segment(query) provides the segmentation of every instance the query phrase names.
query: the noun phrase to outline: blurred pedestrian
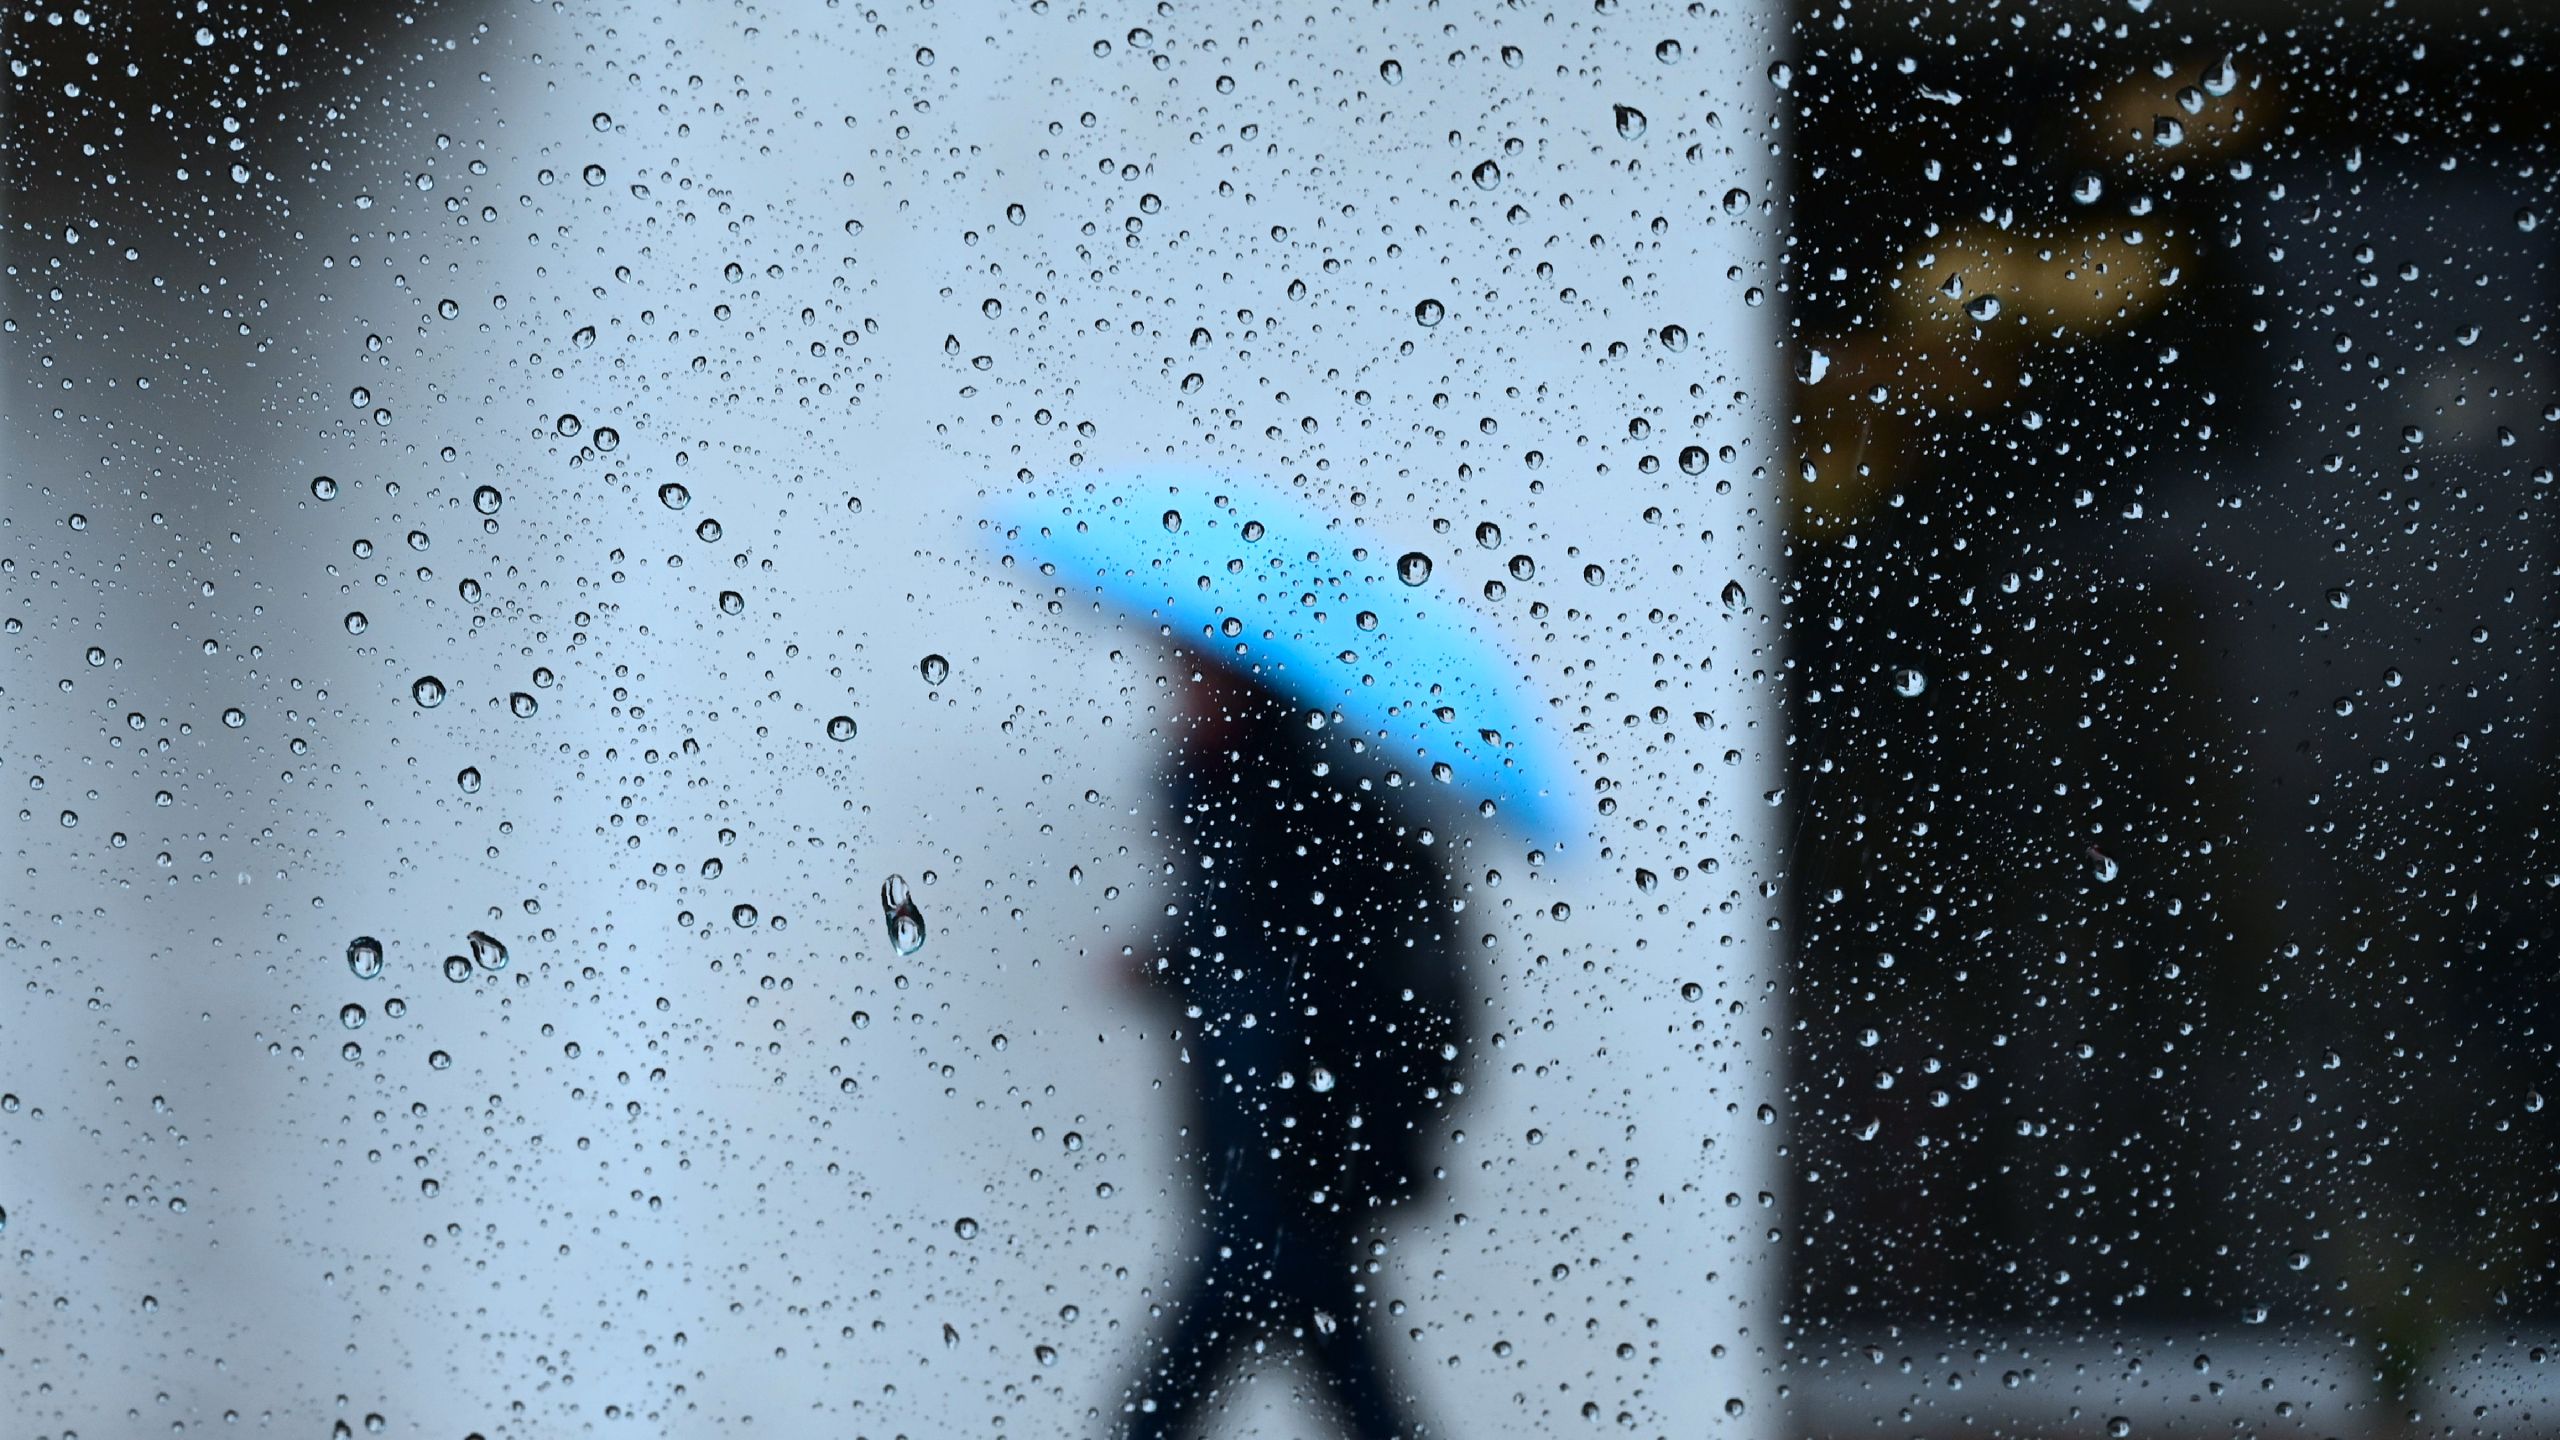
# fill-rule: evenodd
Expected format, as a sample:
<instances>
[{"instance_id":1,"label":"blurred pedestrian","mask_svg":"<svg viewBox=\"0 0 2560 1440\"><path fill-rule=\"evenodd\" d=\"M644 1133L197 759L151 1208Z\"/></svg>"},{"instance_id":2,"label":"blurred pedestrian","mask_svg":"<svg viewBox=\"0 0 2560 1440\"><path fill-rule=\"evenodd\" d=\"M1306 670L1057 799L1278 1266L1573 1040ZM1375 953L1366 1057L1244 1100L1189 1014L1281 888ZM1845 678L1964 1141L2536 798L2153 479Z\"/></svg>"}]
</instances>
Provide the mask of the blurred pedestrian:
<instances>
[{"instance_id":1,"label":"blurred pedestrian","mask_svg":"<svg viewBox=\"0 0 2560 1440\"><path fill-rule=\"evenodd\" d=\"M1464 994L1452 885L1420 824L1345 770L1348 758L1288 698L1213 665L1188 680L1162 833L1172 860L1166 915L1146 966L1182 1009L1174 1034L1194 1080L1195 1104L1187 1132L1199 1190L1199 1259L1168 1307L1173 1328L1150 1346L1125 1411L1131 1437L1195 1436L1238 1394L1229 1381L1253 1362L1304 1357L1326 1383L1344 1435L1364 1440L1425 1434L1388 1361L1373 1255L1393 1209L1427 1193L1438 1173L1434 1158L1462 1080Z\"/></svg>"}]
</instances>

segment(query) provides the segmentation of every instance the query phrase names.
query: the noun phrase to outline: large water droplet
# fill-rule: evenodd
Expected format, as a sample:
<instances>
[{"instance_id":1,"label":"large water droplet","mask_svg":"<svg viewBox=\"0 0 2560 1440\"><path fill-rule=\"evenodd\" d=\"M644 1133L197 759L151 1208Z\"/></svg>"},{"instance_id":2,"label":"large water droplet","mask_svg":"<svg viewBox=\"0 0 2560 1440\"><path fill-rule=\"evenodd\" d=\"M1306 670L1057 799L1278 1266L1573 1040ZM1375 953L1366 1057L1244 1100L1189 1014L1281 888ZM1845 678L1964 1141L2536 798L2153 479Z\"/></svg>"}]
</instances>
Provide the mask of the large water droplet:
<instances>
[{"instance_id":1,"label":"large water droplet","mask_svg":"<svg viewBox=\"0 0 2560 1440\"><path fill-rule=\"evenodd\" d=\"M509 960L508 948L498 939L484 931L474 929L467 936L472 959L480 968L494 972L505 968Z\"/></svg>"},{"instance_id":2,"label":"large water droplet","mask_svg":"<svg viewBox=\"0 0 2560 1440\"><path fill-rule=\"evenodd\" d=\"M378 979L385 969L384 949L380 941L372 936L359 936L347 945L346 960L351 973L360 980Z\"/></svg>"},{"instance_id":3,"label":"large water droplet","mask_svg":"<svg viewBox=\"0 0 2560 1440\"><path fill-rule=\"evenodd\" d=\"M1428 555L1418 551L1405 553L1397 562L1397 575L1406 586L1419 586L1428 581L1432 573L1433 565Z\"/></svg>"},{"instance_id":4,"label":"large water droplet","mask_svg":"<svg viewBox=\"0 0 2560 1440\"><path fill-rule=\"evenodd\" d=\"M926 928L920 912L903 877L892 873L884 882L881 889L881 904L894 948L901 955L915 954L926 942Z\"/></svg>"}]
</instances>

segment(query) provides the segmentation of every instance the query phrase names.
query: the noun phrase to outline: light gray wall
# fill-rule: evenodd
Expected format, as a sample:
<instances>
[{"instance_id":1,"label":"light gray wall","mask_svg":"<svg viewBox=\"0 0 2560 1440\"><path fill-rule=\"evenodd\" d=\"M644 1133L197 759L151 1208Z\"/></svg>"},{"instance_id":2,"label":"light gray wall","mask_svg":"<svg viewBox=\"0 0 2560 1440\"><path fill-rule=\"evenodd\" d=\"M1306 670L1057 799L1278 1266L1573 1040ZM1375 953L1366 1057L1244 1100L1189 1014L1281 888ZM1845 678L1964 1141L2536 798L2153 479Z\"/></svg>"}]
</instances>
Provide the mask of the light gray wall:
<instances>
[{"instance_id":1,"label":"light gray wall","mask_svg":"<svg viewBox=\"0 0 2560 1440\"><path fill-rule=\"evenodd\" d=\"M379 1411L393 1434L567 1434L619 1407L658 1433L1094 1433L1182 1259L1176 1051L1088 945L1145 906L1160 655L1143 629L1046 609L1036 576L997 573L969 522L1000 489L1167 458L1309 483L1390 551L1430 550L1450 595L1508 638L1574 755L1587 840L1535 867L1497 833L1465 834L1489 1040L1450 1175L1384 1260L1409 1376L1457 1433L1532 1435L1624 1413L1642 1434L1762 1433L1776 1318L1775 1043L1775 633L1765 498L1777 353L1770 306L1777 156L1763 120L1770 35L1752 6L1588 12L985 12L953 4L917 14L675 5L632 15L511 6L385 57L328 173L276 183L294 207L204 295L186 246L72 265L122 289L42 367L9 346L10 769L46 780L14 822L3 1145L13 1403L39 1433L118 1434L237 1411L291 1430ZM890 951L875 895L891 872L912 881L933 935L916 956ZM477 927L510 946L505 974L448 985L436 968ZM359 932L388 943L390 974L359 983L341 954ZM1477 594L1515 551L1541 567L1498 603ZM1688 444L1732 452L1692 479L1674 461ZM409 697L426 673L451 691L432 712Z\"/></svg>"}]
</instances>

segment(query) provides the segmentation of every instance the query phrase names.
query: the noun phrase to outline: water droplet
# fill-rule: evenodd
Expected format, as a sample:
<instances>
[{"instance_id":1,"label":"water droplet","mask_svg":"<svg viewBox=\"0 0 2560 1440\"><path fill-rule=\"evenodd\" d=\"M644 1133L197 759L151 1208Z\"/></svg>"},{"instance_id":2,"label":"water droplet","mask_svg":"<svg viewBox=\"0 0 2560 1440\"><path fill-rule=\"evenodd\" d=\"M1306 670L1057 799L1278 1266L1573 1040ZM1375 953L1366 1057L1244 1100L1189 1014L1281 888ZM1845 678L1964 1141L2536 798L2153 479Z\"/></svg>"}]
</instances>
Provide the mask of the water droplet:
<instances>
[{"instance_id":1,"label":"water droplet","mask_svg":"<svg viewBox=\"0 0 2560 1440\"><path fill-rule=\"evenodd\" d=\"M2175 117L2162 115L2154 118L2152 137L2156 146L2164 148L2176 147L2183 143L2186 133L2184 123Z\"/></svg>"},{"instance_id":2,"label":"water droplet","mask_svg":"<svg viewBox=\"0 0 2560 1440\"><path fill-rule=\"evenodd\" d=\"M979 1223L970 1217L961 1217L954 1222L953 1230L956 1236L963 1240L974 1239L979 1232Z\"/></svg>"},{"instance_id":3,"label":"water droplet","mask_svg":"<svg viewBox=\"0 0 2560 1440\"><path fill-rule=\"evenodd\" d=\"M471 500L476 511L484 515L496 515L503 506L503 495L495 486L481 485L475 489Z\"/></svg>"},{"instance_id":4,"label":"water droplet","mask_svg":"<svg viewBox=\"0 0 2560 1440\"><path fill-rule=\"evenodd\" d=\"M950 672L950 665L946 658L938 654L928 654L919 663L919 672L928 685L939 686L946 681Z\"/></svg>"},{"instance_id":5,"label":"water droplet","mask_svg":"<svg viewBox=\"0 0 2560 1440\"><path fill-rule=\"evenodd\" d=\"M1916 668L1903 667L1896 670L1893 681L1895 692L1905 698L1916 697L1927 689L1927 677Z\"/></svg>"},{"instance_id":6,"label":"water droplet","mask_svg":"<svg viewBox=\"0 0 2560 1440\"><path fill-rule=\"evenodd\" d=\"M340 492L339 482L326 474L314 478L310 483L310 490L315 498L324 502L334 500Z\"/></svg>"},{"instance_id":7,"label":"water droplet","mask_svg":"<svg viewBox=\"0 0 2560 1440\"><path fill-rule=\"evenodd\" d=\"M1318 1066L1312 1068L1309 1074L1309 1088L1316 1093L1328 1093L1337 1087L1337 1078L1328 1068Z\"/></svg>"},{"instance_id":8,"label":"water droplet","mask_svg":"<svg viewBox=\"0 0 2560 1440\"><path fill-rule=\"evenodd\" d=\"M1382 62L1379 67L1379 73L1382 80L1391 85L1400 84L1403 74L1403 69L1400 62L1391 58Z\"/></svg>"},{"instance_id":9,"label":"water droplet","mask_svg":"<svg viewBox=\"0 0 2560 1440\"><path fill-rule=\"evenodd\" d=\"M752 928L759 920L759 912L755 906L748 903L739 903L732 908L732 923L740 928Z\"/></svg>"},{"instance_id":10,"label":"water droplet","mask_svg":"<svg viewBox=\"0 0 2560 1440\"><path fill-rule=\"evenodd\" d=\"M744 608L744 599L742 593L732 590L723 590L717 600L718 607L722 613L735 616L742 613Z\"/></svg>"},{"instance_id":11,"label":"water droplet","mask_svg":"<svg viewBox=\"0 0 2560 1440\"><path fill-rule=\"evenodd\" d=\"M229 707L222 712L222 723L228 728L243 728L246 720L245 712L240 707Z\"/></svg>"},{"instance_id":12,"label":"water droplet","mask_svg":"<svg viewBox=\"0 0 2560 1440\"><path fill-rule=\"evenodd\" d=\"M475 767L465 767L457 773L457 784L464 794L477 794L482 786L481 772Z\"/></svg>"},{"instance_id":13,"label":"water droplet","mask_svg":"<svg viewBox=\"0 0 2560 1440\"><path fill-rule=\"evenodd\" d=\"M2104 184L2101 176L2093 171L2082 171L2075 177L2069 192L2071 200L2083 205L2095 203L2104 194Z\"/></svg>"},{"instance_id":14,"label":"water droplet","mask_svg":"<svg viewBox=\"0 0 2560 1440\"><path fill-rule=\"evenodd\" d=\"M441 965L445 978L452 982L458 983L469 980L473 971L472 962L463 955L447 955Z\"/></svg>"},{"instance_id":15,"label":"water droplet","mask_svg":"<svg viewBox=\"0 0 2560 1440\"><path fill-rule=\"evenodd\" d=\"M508 949L500 940L486 932L474 929L468 933L467 940L472 959L480 968L494 972L505 968L509 960Z\"/></svg>"},{"instance_id":16,"label":"water droplet","mask_svg":"<svg viewBox=\"0 0 2560 1440\"><path fill-rule=\"evenodd\" d=\"M1737 578L1729 581L1720 594L1722 602L1728 609L1739 609L1747 607L1748 603L1747 591Z\"/></svg>"},{"instance_id":17,"label":"water droplet","mask_svg":"<svg viewBox=\"0 0 2560 1440\"><path fill-rule=\"evenodd\" d=\"M601 164L591 163L584 167L581 173L584 183L591 187L603 185L607 178L607 172Z\"/></svg>"},{"instance_id":18,"label":"water droplet","mask_svg":"<svg viewBox=\"0 0 2560 1440\"><path fill-rule=\"evenodd\" d=\"M385 966L384 950L380 941L370 936L360 936L349 943L346 952L346 960L351 973L360 980L375 980L383 973Z\"/></svg>"},{"instance_id":19,"label":"water droplet","mask_svg":"<svg viewBox=\"0 0 2560 1440\"><path fill-rule=\"evenodd\" d=\"M1614 106L1615 129L1622 139L1632 141L1642 137L1647 127L1647 117L1643 111L1631 106L1620 104Z\"/></svg>"},{"instance_id":20,"label":"water droplet","mask_svg":"<svg viewBox=\"0 0 2560 1440\"><path fill-rule=\"evenodd\" d=\"M661 485L658 490L658 497L663 506L672 511L681 511L690 503L690 491L684 485L674 482L668 482Z\"/></svg>"},{"instance_id":21,"label":"water droplet","mask_svg":"<svg viewBox=\"0 0 2560 1440\"><path fill-rule=\"evenodd\" d=\"M620 441L618 430L611 426L599 426L591 438L592 443L598 452L610 453L618 449Z\"/></svg>"},{"instance_id":22,"label":"water droplet","mask_svg":"<svg viewBox=\"0 0 2560 1440\"><path fill-rule=\"evenodd\" d=\"M715 543L721 539L724 532L720 522L715 518L706 517L696 528L697 538L706 543Z\"/></svg>"},{"instance_id":23,"label":"water droplet","mask_svg":"<svg viewBox=\"0 0 2560 1440\"><path fill-rule=\"evenodd\" d=\"M1426 328L1432 328L1440 324L1446 313L1443 303L1436 299L1425 299L1417 304L1414 311L1415 318L1419 324Z\"/></svg>"},{"instance_id":24,"label":"water droplet","mask_svg":"<svg viewBox=\"0 0 2560 1440\"><path fill-rule=\"evenodd\" d=\"M441 680L433 676L424 676L414 682L412 689L413 698L420 707L431 709L441 704L446 694L446 688Z\"/></svg>"},{"instance_id":25,"label":"water droplet","mask_svg":"<svg viewBox=\"0 0 2560 1440\"><path fill-rule=\"evenodd\" d=\"M848 715L837 715L826 722L825 732L830 739L840 743L848 741L855 737L857 730L856 722Z\"/></svg>"},{"instance_id":26,"label":"water droplet","mask_svg":"<svg viewBox=\"0 0 2560 1440\"><path fill-rule=\"evenodd\" d=\"M530 718L538 712L538 702L529 692L518 691L510 694L509 701L509 708L512 714L519 718Z\"/></svg>"},{"instance_id":27,"label":"water droplet","mask_svg":"<svg viewBox=\"0 0 2560 1440\"><path fill-rule=\"evenodd\" d=\"M1654 49L1654 55L1658 62L1667 65L1678 64L1683 57L1683 48L1677 39L1666 39L1659 42Z\"/></svg>"},{"instance_id":28,"label":"water droplet","mask_svg":"<svg viewBox=\"0 0 2560 1440\"><path fill-rule=\"evenodd\" d=\"M571 338L573 346L580 349L588 349L594 346L598 337L596 327L589 325L580 328L574 332Z\"/></svg>"},{"instance_id":29,"label":"water droplet","mask_svg":"<svg viewBox=\"0 0 2560 1440\"><path fill-rule=\"evenodd\" d=\"M1432 561L1426 554L1417 551L1405 553L1397 562L1397 575L1406 586L1419 586L1428 581L1433 569Z\"/></svg>"},{"instance_id":30,"label":"water droplet","mask_svg":"<svg viewBox=\"0 0 2560 1440\"><path fill-rule=\"evenodd\" d=\"M926 927L905 881L901 875L891 874L881 887L881 903L894 948L901 955L915 954L926 942Z\"/></svg>"},{"instance_id":31,"label":"water droplet","mask_svg":"<svg viewBox=\"0 0 2560 1440\"><path fill-rule=\"evenodd\" d=\"M338 1017L343 1028L350 1030L360 1029L366 1023L367 1015L362 1005L351 1002L342 1006Z\"/></svg>"}]
</instances>

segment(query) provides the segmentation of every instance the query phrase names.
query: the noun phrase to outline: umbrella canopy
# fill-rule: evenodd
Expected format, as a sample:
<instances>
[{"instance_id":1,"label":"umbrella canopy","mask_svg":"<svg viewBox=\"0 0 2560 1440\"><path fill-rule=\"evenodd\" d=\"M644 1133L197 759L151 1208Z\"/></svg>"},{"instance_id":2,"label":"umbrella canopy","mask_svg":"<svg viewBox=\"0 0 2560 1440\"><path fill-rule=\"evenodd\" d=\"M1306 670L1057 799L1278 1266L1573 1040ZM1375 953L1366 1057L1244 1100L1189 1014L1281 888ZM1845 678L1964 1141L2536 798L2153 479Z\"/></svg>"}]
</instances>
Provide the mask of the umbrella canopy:
<instances>
[{"instance_id":1,"label":"umbrella canopy","mask_svg":"<svg viewBox=\"0 0 2560 1440\"><path fill-rule=\"evenodd\" d=\"M1557 848L1578 832L1553 792L1572 774L1535 714L1514 668L1471 615L1430 579L1427 558L1371 554L1295 495L1204 472L1149 470L1100 479L1071 493L1022 495L998 502L986 540L1000 552L1037 566L1067 592L1150 622L1202 655L1326 716L1376 745L1420 784L1480 810L1489 801L1497 821L1531 844Z\"/></svg>"}]
</instances>

